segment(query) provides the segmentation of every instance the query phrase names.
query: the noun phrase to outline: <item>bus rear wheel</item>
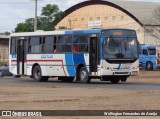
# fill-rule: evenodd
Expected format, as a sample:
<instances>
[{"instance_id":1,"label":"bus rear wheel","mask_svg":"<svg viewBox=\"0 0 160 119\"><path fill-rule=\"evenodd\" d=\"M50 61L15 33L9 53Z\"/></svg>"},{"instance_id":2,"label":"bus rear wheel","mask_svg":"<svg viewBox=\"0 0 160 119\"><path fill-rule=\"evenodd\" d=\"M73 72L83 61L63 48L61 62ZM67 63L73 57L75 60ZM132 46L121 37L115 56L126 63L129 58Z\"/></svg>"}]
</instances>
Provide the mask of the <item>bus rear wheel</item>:
<instances>
[{"instance_id":1,"label":"bus rear wheel","mask_svg":"<svg viewBox=\"0 0 160 119\"><path fill-rule=\"evenodd\" d=\"M79 79L82 83L87 84L85 83L90 83L91 78L88 76L88 74L87 70L85 66L81 67L81 68L79 72Z\"/></svg>"},{"instance_id":2,"label":"bus rear wheel","mask_svg":"<svg viewBox=\"0 0 160 119\"><path fill-rule=\"evenodd\" d=\"M38 65L34 67L33 72L33 78L38 81L41 82L47 82L48 81L48 77L46 76L42 76L42 74L40 66L39 67Z\"/></svg>"}]
</instances>

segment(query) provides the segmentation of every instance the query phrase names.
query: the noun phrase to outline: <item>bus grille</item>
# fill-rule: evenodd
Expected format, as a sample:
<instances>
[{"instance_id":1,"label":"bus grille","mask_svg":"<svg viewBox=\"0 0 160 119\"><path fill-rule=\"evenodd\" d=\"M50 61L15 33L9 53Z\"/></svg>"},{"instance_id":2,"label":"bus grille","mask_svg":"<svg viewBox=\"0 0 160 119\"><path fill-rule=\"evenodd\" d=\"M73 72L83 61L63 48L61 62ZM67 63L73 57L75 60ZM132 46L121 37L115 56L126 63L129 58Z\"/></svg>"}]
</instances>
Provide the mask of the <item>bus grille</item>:
<instances>
[{"instance_id":1,"label":"bus grille","mask_svg":"<svg viewBox=\"0 0 160 119\"><path fill-rule=\"evenodd\" d=\"M115 74L129 74L129 72L115 72Z\"/></svg>"}]
</instances>

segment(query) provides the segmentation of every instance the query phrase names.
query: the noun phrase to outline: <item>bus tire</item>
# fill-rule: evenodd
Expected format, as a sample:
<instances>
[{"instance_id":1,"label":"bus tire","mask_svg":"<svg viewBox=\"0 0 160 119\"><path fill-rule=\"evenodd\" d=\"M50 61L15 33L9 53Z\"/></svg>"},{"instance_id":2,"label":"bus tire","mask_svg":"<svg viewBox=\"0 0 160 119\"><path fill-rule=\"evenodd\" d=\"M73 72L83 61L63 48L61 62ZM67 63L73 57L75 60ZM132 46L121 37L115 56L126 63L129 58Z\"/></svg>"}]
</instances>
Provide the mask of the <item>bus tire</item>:
<instances>
[{"instance_id":1,"label":"bus tire","mask_svg":"<svg viewBox=\"0 0 160 119\"><path fill-rule=\"evenodd\" d=\"M146 70L151 71L153 70L153 66L152 62L147 62L146 66Z\"/></svg>"},{"instance_id":2,"label":"bus tire","mask_svg":"<svg viewBox=\"0 0 160 119\"><path fill-rule=\"evenodd\" d=\"M88 73L87 70L85 66L81 67L81 68L79 72L79 78L82 83L87 84L85 83L90 83L90 79L91 80L89 76L88 77Z\"/></svg>"},{"instance_id":3,"label":"bus tire","mask_svg":"<svg viewBox=\"0 0 160 119\"><path fill-rule=\"evenodd\" d=\"M42 76L42 74L41 69L39 65L36 65L33 70L33 79L34 79L40 82L47 82L48 81L48 77L46 76Z\"/></svg>"},{"instance_id":4,"label":"bus tire","mask_svg":"<svg viewBox=\"0 0 160 119\"><path fill-rule=\"evenodd\" d=\"M110 78L112 79L110 80L112 84L116 84L119 83L120 79L117 77L112 77L114 78Z\"/></svg>"},{"instance_id":5,"label":"bus tire","mask_svg":"<svg viewBox=\"0 0 160 119\"><path fill-rule=\"evenodd\" d=\"M122 77L121 80L121 82L126 82L127 81L127 77Z\"/></svg>"}]
</instances>

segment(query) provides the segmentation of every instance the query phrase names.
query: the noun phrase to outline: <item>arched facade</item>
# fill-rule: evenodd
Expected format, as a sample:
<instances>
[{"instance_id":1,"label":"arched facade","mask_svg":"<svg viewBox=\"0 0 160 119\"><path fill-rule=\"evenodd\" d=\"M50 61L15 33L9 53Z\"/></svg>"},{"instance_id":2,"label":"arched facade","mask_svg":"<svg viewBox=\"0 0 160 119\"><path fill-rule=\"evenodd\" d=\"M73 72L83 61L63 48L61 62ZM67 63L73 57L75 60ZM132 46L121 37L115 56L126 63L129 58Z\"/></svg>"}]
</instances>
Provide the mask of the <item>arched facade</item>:
<instances>
[{"instance_id":1,"label":"arched facade","mask_svg":"<svg viewBox=\"0 0 160 119\"><path fill-rule=\"evenodd\" d=\"M65 27L68 29L81 29L100 28L124 28L135 29L137 32L138 38L140 42L140 43L144 43L144 28L142 24L136 17L126 10L119 6L113 3L105 1L98 1L94 0L92 1L88 1L80 3L72 7L65 11L66 15L56 26L56 29L60 29L61 27Z\"/></svg>"}]
</instances>

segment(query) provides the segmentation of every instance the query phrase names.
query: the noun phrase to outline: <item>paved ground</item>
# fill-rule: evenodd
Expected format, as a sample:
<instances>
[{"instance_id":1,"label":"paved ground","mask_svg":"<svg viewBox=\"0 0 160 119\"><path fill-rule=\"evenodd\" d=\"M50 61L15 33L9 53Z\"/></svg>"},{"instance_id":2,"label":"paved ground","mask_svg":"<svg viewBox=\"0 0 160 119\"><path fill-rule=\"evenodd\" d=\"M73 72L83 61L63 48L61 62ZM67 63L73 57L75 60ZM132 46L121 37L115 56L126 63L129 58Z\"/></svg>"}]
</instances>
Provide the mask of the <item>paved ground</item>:
<instances>
[{"instance_id":1,"label":"paved ground","mask_svg":"<svg viewBox=\"0 0 160 119\"><path fill-rule=\"evenodd\" d=\"M49 82L44 83L36 82L35 80L25 77L19 79L15 79L8 77L0 78L0 110L160 110L160 71L141 71L139 76L134 77L130 77L126 83L114 84L114 85L109 82L102 82L98 80L94 80L89 84L82 84L78 82L68 83L64 83L55 79L50 79ZM78 119L83 117L71 117ZM137 119L141 119L143 117L136 117ZM64 117L57 117L62 119L66 117ZM47 119L54 117L46 117ZM148 118L147 116L143 119ZM99 117L94 117L95 119Z\"/></svg>"}]
</instances>

